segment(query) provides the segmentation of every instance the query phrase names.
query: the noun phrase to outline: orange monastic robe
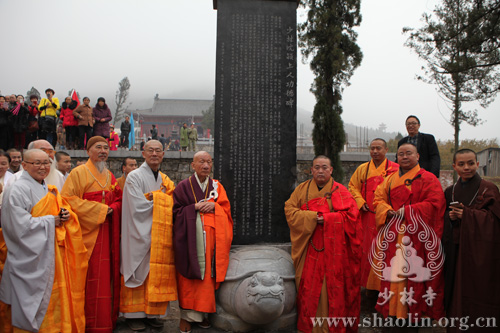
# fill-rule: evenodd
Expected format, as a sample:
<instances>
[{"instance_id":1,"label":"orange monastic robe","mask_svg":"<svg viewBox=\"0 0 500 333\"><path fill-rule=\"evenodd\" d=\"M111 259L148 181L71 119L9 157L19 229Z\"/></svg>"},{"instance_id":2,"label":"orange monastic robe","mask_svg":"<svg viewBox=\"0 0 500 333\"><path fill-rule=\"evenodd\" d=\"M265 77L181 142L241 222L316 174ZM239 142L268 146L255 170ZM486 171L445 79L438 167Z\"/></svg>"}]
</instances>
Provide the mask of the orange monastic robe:
<instances>
[{"instance_id":1,"label":"orange monastic robe","mask_svg":"<svg viewBox=\"0 0 500 333\"><path fill-rule=\"evenodd\" d=\"M10 306L0 301L0 333L8 333L12 332ZM1 227L0 229L0 282L1 280L2 274L7 255L7 249L3 235Z\"/></svg>"},{"instance_id":2,"label":"orange monastic robe","mask_svg":"<svg viewBox=\"0 0 500 333\"><path fill-rule=\"evenodd\" d=\"M361 265L361 285L372 290L380 290L380 280L373 272L368 258L373 240L377 233L373 203L374 195L376 188L382 183L385 178L398 170L399 165L386 159L377 167L372 161L363 164L358 167L352 176L349 183L349 190L356 201L360 213L359 217L363 230L363 237ZM366 212L361 209L365 203L368 205L369 211Z\"/></svg>"},{"instance_id":3,"label":"orange monastic robe","mask_svg":"<svg viewBox=\"0 0 500 333\"><path fill-rule=\"evenodd\" d=\"M93 163L89 160L86 164L79 166L72 170L65 183L61 193L78 217L81 226L84 243L88 250L89 268L87 276L85 313L87 322L86 327L87 332L111 332L115 326L118 313L120 280L119 275L119 248L121 204L121 197L122 193L112 173L108 170L100 174ZM107 215L108 208L112 208L114 213ZM108 283L101 283L104 278Z\"/></svg>"}]
</instances>

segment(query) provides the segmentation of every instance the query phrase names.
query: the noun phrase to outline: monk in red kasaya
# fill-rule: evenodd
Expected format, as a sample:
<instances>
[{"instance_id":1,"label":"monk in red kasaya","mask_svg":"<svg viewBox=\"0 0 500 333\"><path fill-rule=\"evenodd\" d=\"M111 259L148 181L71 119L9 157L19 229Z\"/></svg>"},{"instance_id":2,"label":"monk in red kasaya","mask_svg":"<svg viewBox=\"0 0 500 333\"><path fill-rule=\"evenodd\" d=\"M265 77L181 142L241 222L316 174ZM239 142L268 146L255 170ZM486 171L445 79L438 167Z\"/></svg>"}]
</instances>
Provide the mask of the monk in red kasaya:
<instances>
[{"instance_id":1,"label":"monk in red kasaya","mask_svg":"<svg viewBox=\"0 0 500 333\"><path fill-rule=\"evenodd\" d=\"M417 327L421 318L439 319L444 315L443 298L444 283L442 269L444 258L440 241L443 230L443 215L445 207L444 196L440 182L432 173L420 168L418 161L419 157L416 146L406 142L397 149L399 171L387 177L375 192L374 205L378 232L377 236L380 243L375 252L382 257L376 270L381 279L379 298L376 308L384 317L388 316L405 319L408 326Z\"/></svg>"},{"instance_id":2,"label":"monk in red kasaya","mask_svg":"<svg viewBox=\"0 0 500 333\"><path fill-rule=\"evenodd\" d=\"M368 257L372 243L377 234L375 219L375 213L373 205L373 201L376 188L383 182L386 177L398 171L399 165L387 159L386 156L388 149L386 141L380 138L375 138L370 144L370 152L371 160L359 166L351 177L349 184L349 190L356 201L360 214L360 218L363 230L363 236L361 270L361 286L369 290L375 290L377 295L380 288L380 280L373 273Z\"/></svg>"},{"instance_id":3,"label":"monk in red kasaya","mask_svg":"<svg viewBox=\"0 0 500 333\"><path fill-rule=\"evenodd\" d=\"M290 231L292 246L292 256L296 272L298 322L297 327L300 332L356 332L359 323L360 301L360 263L362 232L358 216L359 212L355 200L346 188L331 177L333 170L330 159L321 155L314 158L311 170L313 178L299 185L285 204L285 212ZM337 327L329 326L327 321L313 323L314 317L352 317L354 321L347 325L340 323Z\"/></svg>"}]
</instances>

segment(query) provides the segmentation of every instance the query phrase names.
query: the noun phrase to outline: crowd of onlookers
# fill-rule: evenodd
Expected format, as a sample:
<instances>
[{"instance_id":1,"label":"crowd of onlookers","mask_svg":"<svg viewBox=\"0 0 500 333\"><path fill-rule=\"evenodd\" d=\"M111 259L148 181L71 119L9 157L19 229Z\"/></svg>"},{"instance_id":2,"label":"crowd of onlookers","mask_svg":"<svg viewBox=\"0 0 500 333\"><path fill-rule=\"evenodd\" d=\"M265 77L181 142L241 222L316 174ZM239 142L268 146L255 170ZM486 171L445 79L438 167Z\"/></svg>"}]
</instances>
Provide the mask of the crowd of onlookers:
<instances>
[{"instance_id":1,"label":"crowd of onlookers","mask_svg":"<svg viewBox=\"0 0 500 333\"><path fill-rule=\"evenodd\" d=\"M111 122L113 118L104 98L100 96L93 108L89 97L84 97L81 104L70 96L66 97L62 103L54 95L54 90L49 88L45 90L46 97L41 99L36 95L30 95L28 102L23 95L13 95L0 96L0 149L7 150L13 147L20 151L28 147L29 143L38 139L44 139L48 141L55 147L59 147L63 149L85 149L87 140L94 136L101 136L108 139L111 151L121 147L128 148L129 144L128 136L131 130L131 124L128 116L121 124L121 133L120 138L114 130L114 126Z\"/></svg>"}]
</instances>

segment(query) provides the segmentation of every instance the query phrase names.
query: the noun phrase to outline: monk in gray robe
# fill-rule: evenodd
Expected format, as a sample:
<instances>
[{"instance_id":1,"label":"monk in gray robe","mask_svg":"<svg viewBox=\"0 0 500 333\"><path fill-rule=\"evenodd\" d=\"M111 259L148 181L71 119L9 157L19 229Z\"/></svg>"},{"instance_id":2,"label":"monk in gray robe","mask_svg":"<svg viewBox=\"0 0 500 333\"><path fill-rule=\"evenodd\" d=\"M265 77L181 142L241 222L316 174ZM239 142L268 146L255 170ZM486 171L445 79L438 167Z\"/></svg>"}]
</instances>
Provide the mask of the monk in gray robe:
<instances>
[{"instance_id":1,"label":"monk in gray robe","mask_svg":"<svg viewBox=\"0 0 500 333\"><path fill-rule=\"evenodd\" d=\"M16 328L35 332L42 330L58 332L83 331L85 327L84 308L83 302L85 285L82 276L86 275L87 263L86 258L87 252L82 239L81 230L75 215L53 185L46 185L44 180L49 173L51 163L48 154L38 148L25 151L23 164L24 172L14 186L7 188L4 198L2 209L2 229L8 253L0 286L0 300L11 306L11 324Z\"/></svg>"},{"instance_id":2,"label":"monk in gray robe","mask_svg":"<svg viewBox=\"0 0 500 333\"><path fill-rule=\"evenodd\" d=\"M146 324L155 328L163 328L163 322L157 318L166 315L169 302L177 299L173 248L172 243L172 215L174 183L168 177L159 170L164 154L162 144L156 140L151 140L146 143L142 154L145 159L144 163L137 169L128 174L124 188L123 199L121 245L121 272L123 276L120 301L120 311L126 319L127 325L134 331L146 329Z\"/></svg>"}]
</instances>

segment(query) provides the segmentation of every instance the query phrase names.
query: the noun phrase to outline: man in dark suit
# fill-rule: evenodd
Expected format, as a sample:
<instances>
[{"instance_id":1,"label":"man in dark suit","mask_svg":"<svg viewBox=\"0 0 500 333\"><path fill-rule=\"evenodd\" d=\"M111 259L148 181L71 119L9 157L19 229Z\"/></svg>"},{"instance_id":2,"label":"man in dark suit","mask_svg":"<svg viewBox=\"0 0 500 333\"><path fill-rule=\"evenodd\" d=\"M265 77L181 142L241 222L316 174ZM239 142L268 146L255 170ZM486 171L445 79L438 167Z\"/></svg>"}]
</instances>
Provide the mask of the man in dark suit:
<instances>
[{"instance_id":1,"label":"man in dark suit","mask_svg":"<svg viewBox=\"0 0 500 333\"><path fill-rule=\"evenodd\" d=\"M440 168L440 156L436 141L433 135L419 132L420 122L417 116L411 115L406 118L406 125L408 136L405 137L398 142L398 148L405 143L411 143L416 146L420 156L419 165L427 171L432 172L439 180ZM397 156L396 161L397 163Z\"/></svg>"}]
</instances>

